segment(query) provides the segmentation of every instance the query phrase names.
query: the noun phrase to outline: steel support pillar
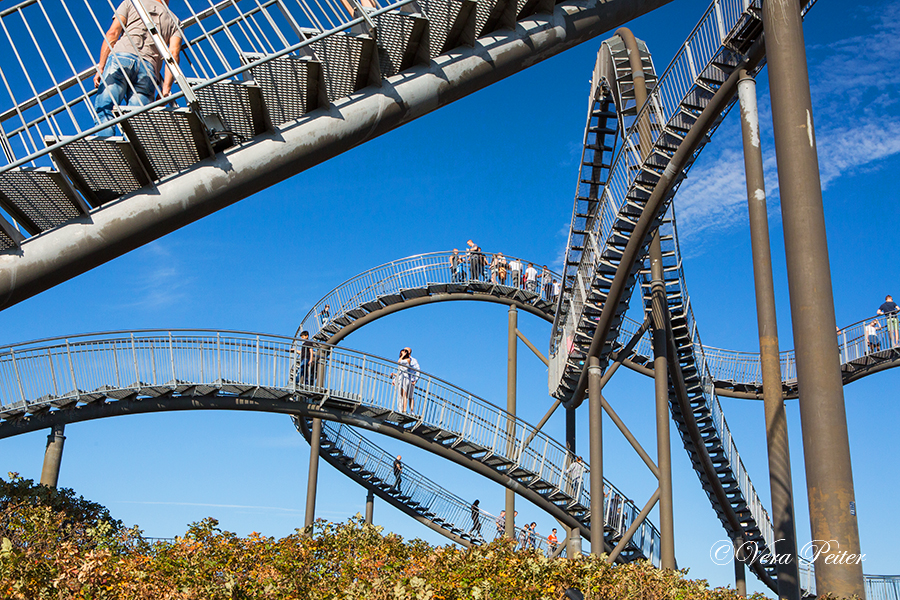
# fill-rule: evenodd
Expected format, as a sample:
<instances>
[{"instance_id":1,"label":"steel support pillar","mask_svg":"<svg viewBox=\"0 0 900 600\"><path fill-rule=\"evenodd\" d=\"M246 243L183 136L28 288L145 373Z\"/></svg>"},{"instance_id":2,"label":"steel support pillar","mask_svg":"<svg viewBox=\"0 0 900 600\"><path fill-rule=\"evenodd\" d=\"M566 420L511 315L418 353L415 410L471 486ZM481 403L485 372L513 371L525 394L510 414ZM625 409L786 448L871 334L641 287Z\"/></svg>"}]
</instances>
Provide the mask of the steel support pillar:
<instances>
[{"instance_id":1,"label":"steel support pillar","mask_svg":"<svg viewBox=\"0 0 900 600\"><path fill-rule=\"evenodd\" d=\"M508 311L508 350L507 373L507 411L513 418L516 414L517 353L517 310L514 305L510 305ZM509 539L515 540L515 493L507 488L505 492L505 508L506 512L505 527L505 536ZM508 442L510 449L508 456L514 457L516 433L516 426L515 421L511 419L507 425Z\"/></svg>"},{"instance_id":2,"label":"steel support pillar","mask_svg":"<svg viewBox=\"0 0 900 600\"><path fill-rule=\"evenodd\" d=\"M651 266L651 303L652 335L654 358L655 404L658 455L657 462L660 493L659 510L660 536L660 566L665 569L675 569L673 497L671 470L671 453L668 404L669 386L666 333L669 326L669 316L665 286L664 270L659 233L658 230L652 240L649 253Z\"/></svg>"},{"instance_id":3,"label":"steel support pillar","mask_svg":"<svg viewBox=\"0 0 900 600\"><path fill-rule=\"evenodd\" d=\"M601 384L602 373L598 357L589 357L589 436L590 490L591 553L595 556L599 556L604 550L604 504L603 471L602 432L602 407Z\"/></svg>"},{"instance_id":4,"label":"steel support pillar","mask_svg":"<svg viewBox=\"0 0 900 600\"><path fill-rule=\"evenodd\" d=\"M59 475L65 439L64 430L65 426L61 424L52 427L48 437L40 480L40 484L54 488L57 486Z\"/></svg>"},{"instance_id":5,"label":"steel support pillar","mask_svg":"<svg viewBox=\"0 0 900 600\"><path fill-rule=\"evenodd\" d=\"M860 555L860 547L850 453L835 323L834 304L816 147L800 5L796 0L765 0L762 6L780 193L794 342L796 351L798 388L812 540L836 540L823 550L815 569L817 593L840 597L865 596L861 561L850 564L838 559L841 554Z\"/></svg>"},{"instance_id":6,"label":"steel support pillar","mask_svg":"<svg viewBox=\"0 0 900 600\"><path fill-rule=\"evenodd\" d=\"M570 454L575 455L576 453L576 418L575 409L566 408L566 437L565 439L566 449Z\"/></svg>"},{"instance_id":7,"label":"steel support pillar","mask_svg":"<svg viewBox=\"0 0 900 600\"><path fill-rule=\"evenodd\" d=\"M746 597L747 593L746 584L746 573L743 558L741 554L741 549L743 542L741 538L739 538L733 541L734 547L734 558L733 562L735 573L735 589L738 596L742 597Z\"/></svg>"},{"instance_id":8,"label":"steel support pillar","mask_svg":"<svg viewBox=\"0 0 900 600\"><path fill-rule=\"evenodd\" d=\"M310 442L310 458L309 462L307 494L304 526L308 533L311 533L311 527L315 520L315 508L317 488L317 482L318 464L321 440L322 424L320 418L313 418L312 423Z\"/></svg>"},{"instance_id":9,"label":"steel support pillar","mask_svg":"<svg viewBox=\"0 0 900 600\"><path fill-rule=\"evenodd\" d=\"M778 556L797 556L789 443L783 395L770 245L763 164L760 142L755 80L744 69L738 84L745 169L755 286L762 375L770 486L771 490L775 551ZM798 561L794 559L786 563L776 562L778 596L785 600L800 600Z\"/></svg>"},{"instance_id":10,"label":"steel support pillar","mask_svg":"<svg viewBox=\"0 0 900 600\"><path fill-rule=\"evenodd\" d=\"M369 490L366 498L365 521L368 524L373 524L374 500L374 491Z\"/></svg>"}]
</instances>

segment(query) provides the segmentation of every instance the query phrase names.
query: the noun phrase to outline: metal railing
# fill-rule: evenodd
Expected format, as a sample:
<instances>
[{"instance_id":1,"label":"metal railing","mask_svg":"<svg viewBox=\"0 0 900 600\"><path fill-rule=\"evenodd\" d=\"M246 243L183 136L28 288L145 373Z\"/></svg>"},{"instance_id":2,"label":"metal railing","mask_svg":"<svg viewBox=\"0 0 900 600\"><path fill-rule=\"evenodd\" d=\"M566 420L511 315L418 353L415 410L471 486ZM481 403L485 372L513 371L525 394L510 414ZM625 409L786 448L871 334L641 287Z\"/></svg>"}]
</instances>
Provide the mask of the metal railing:
<instances>
[{"instance_id":1,"label":"metal railing","mask_svg":"<svg viewBox=\"0 0 900 600\"><path fill-rule=\"evenodd\" d=\"M455 269L451 264L452 251L443 251L416 255L386 263L363 272L337 286L316 303L304 317L297 333L305 329L313 336L329 323L368 302L376 301L385 296L398 294L404 290L455 284L470 287L474 283L483 283L510 288L522 289L533 293L537 297L552 303L555 299L553 284L560 281L560 275L542 265L500 253L483 253L484 261L473 261L463 252L459 252L459 261ZM530 264L534 265L537 275L533 285L526 282L524 276ZM503 270L495 261L495 257L502 257ZM517 262L521 266L517 273L510 266Z\"/></svg>"},{"instance_id":2,"label":"metal railing","mask_svg":"<svg viewBox=\"0 0 900 600\"><path fill-rule=\"evenodd\" d=\"M4 96L0 96L0 142L6 162L0 173L21 166L51 166L44 136L63 139L52 144L53 149L101 131L133 114L169 104L185 104L184 96L224 80L241 81L247 77L249 69L279 57L306 49L313 43L358 25L370 25L377 15L409 4L412 0L390 3L368 0L379 7L372 12L358 11L364 15L353 19L339 0L207 0L207 6L195 6L191 0L173 0L168 9L179 19L183 45L181 64L172 67L180 87L169 96L131 109L130 114L98 125L92 99L95 93L93 82L99 52L117 5L108 0L100 6L87 0L27 0L0 12L0 52L9 58L0 69ZM359 0L345 0L357 8ZM148 4L153 0L128 0Z\"/></svg>"},{"instance_id":3,"label":"metal railing","mask_svg":"<svg viewBox=\"0 0 900 600\"><path fill-rule=\"evenodd\" d=\"M466 535L475 543L484 543L498 537L496 527L497 517L479 507L472 508L472 502L467 501L429 479L404 462L400 484L389 487L398 491L397 496L404 496L399 501L408 504L434 522L446 524L441 526L460 535ZM361 435L356 428L344 424L323 422L322 427L323 434L341 454L385 484L397 482L392 469L394 457ZM534 537L533 546L549 554L550 550L547 538L536 533L532 536L520 527L516 527L516 540Z\"/></svg>"},{"instance_id":4,"label":"metal railing","mask_svg":"<svg viewBox=\"0 0 900 600\"><path fill-rule=\"evenodd\" d=\"M898 347L898 336L891 333L892 328L897 331L887 315L874 315L837 330L838 345L836 349L840 357L841 365L846 365L855 361L889 349ZM762 379L759 353L734 351L716 348L704 347L710 375L714 380L762 386ZM780 352L782 382L790 384L797 382L796 361L794 349Z\"/></svg>"},{"instance_id":5,"label":"metal railing","mask_svg":"<svg viewBox=\"0 0 900 600\"><path fill-rule=\"evenodd\" d=\"M318 396L321 405L331 398L341 399L350 412L362 407L398 414L401 406L400 380L412 381L411 406L404 416L457 437L459 441L510 461L515 469L532 474L532 482L541 482L585 507L590 505L589 492L583 483L568 476L567 470L575 458L564 446L530 425L494 405L426 372L410 372L393 361L345 348L318 344L303 377L294 377L301 343L293 338L232 331L152 330L95 334L25 343L0 349L0 417L19 410L36 411L79 401L86 402L152 388L165 390L194 389L227 390L232 386L275 389L302 397ZM645 520L631 541L647 557L658 552L659 532ZM628 500L619 510L624 528L631 524L640 510Z\"/></svg>"}]
</instances>

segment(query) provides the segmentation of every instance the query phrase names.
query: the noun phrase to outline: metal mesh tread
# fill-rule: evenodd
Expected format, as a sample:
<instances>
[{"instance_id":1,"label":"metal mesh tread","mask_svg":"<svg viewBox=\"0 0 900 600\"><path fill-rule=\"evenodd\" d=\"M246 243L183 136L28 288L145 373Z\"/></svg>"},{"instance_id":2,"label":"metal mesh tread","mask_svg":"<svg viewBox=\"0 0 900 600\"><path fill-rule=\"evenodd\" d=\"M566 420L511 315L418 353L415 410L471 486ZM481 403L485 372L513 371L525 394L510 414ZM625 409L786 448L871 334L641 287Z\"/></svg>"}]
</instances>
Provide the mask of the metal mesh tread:
<instances>
[{"instance_id":1,"label":"metal mesh tread","mask_svg":"<svg viewBox=\"0 0 900 600\"><path fill-rule=\"evenodd\" d=\"M33 235L60 225L87 212L87 207L70 186L61 173L45 167L36 169L16 169L0 174L0 205L24 228Z\"/></svg>"},{"instance_id":2,"label":"metal mesh tread","mask_svg":"<svg viewBox=\"0 0 900 600\"><path fill-rule=\"evenodd\" d=\"M260 88L254 85L230 81L222 81L195 91L202 111L205 116L216 116L221 120L227 131L234 134L243 141L248 140L265 131L261 92Z\"/></svg>"},{"instance_id":3,"label":"metal mesh tread","mask_svg":"<svg viewBox=\"0 0 900 600\"><path fill-rule=\"evenodd\" d=\"M60 167L95 207L138 189L151 182L148 177L129 142L120 137L90 137L73 141L51 152L52 156ZM46 138L45 143L49 144L57 142L56 138Z\"/></svg>"},{"instance_id":4,"label":"metal mesh tread","mask_svg":"<svg viewBox=\"0 0 900 600\"><path fill-rule=\"evenodd\" d=\"M16 239L14 239L15 233L17 233L5 219L0 218L0 251L4 251L12 249L18 246Z\"/></svg>"},{"instance_id":5,"label":"metal mesh tread","mask_svg":"<svg viewBox=\"0 0 900 600\"><path fill-rule=\"evenodd\" d=\"M375 44L373 39L365 35L335 34L311 44L316 56L321 62L323 67L327 98L332 102L338 99L349 95L367 85L369 64Z\"/></svg>"},{"instance_id":6,"label":"metal mesh tread","mask_svg":"<svg viewBox=\"0 0 900 600\"><path fill-rule=\"evenodd\" d=\"M474 0L420 0L420 5L429 22L427 39L429 58L433 58L457 46L468 16L477 5Z\"/></svg>"},{"instance_id":7,"label":"metal mesh tread","mask_svg":"<svg viewBox=\"0 0 900 600\"><path fill-rule=\"evenodd\" d=\"M263 101L273 127L293 120L318 107L318 91L322 68L320 63L308 57L287 55L261 64L251 69L255 82L260 86Z\"/></svg>"},{"instance_id":8,"label":"metal mesh tread","mask_svg":"<svg viewBox=\"0 0 900 600\"><path fill-rule=\"evenodd\" d=\"M161 108L133 115L130 119L123 122L122 126L141 158L148 164L154 179L159 179L186 169L198 162L210 156L209 148L202 123L197 115L184 108L175 109Z\"/></svg>"},{"instance_id":9,"label":"metal mesh tread","mask_svg":"<svg viewBox=\"0 0 900 600\"><path fill-rule=\"evenodd\" d=\"M503 6L505 6L505 0L477 0L475 23L476 23L475 32L476 37L482 36L496 28Z\"/></svg>"},{"instance_id":10,"label":"metal mesh tread","mask_svg":"<svg viewBox=\"0 0 900 600\"><path fill-rule=\"evenodd\" d=\"M383 76L390 77L411 66L415 61L417 51L427 23L427 19L409 14L397 12L389 12L376 16L375 21L377 28L377 43L379 51L379 66Z\"/></svg>"}]
</instances>

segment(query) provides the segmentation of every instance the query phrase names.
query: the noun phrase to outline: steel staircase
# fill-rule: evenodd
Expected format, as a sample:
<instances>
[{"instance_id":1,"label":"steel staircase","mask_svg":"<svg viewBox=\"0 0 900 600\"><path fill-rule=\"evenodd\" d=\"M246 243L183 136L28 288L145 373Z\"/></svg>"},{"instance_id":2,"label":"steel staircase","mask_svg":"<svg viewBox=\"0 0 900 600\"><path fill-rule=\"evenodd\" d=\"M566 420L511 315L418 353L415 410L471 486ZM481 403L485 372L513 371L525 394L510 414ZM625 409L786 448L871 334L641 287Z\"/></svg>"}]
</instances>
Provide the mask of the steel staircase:
<instances>
[{"instance_id":1,"label":"steel staircase","mask_svg":"<svg viewBox=\"0 0 900 600\"><path fill-rule=\"evenodd\" d=\"M415 387L414 410L399 412L399 391L392 381L398 366L392 361L338 347L318 344L310 378L298 383L292 375L298 350L296 339L247 333L207 331L138 331L35 342L8 347L0 352L0 439L56 425L122 414L205 408L266 411L331 420L388 434L453 461L508 487L557 519L589 536L589 491L564 474L574 457L562 446L533 427L489 403L424 372ZM643 521L621 559L657 556L660 534L649 522ZM626 530L641 511L606 481L612 499L622 499L612 510L622 520L608 523L613 530Z\"/></svg>"},{"instance_id":2,"label":"steel staircase","mask_svg":"<svg viewBox=\"0 0 900 600\"><path fill-rule=\"evenodd\" d=\"M306 0L224 0L196 10L189 0L179 0L170 7L181 20L183 45L181 65L173 66L177 81L173 95L136 108L121 108L118 117L106 125L94 125L93 90L95 55L111 15L62 0L25 0L0 12L7 35L0 48L11 59L4 66L5 98L0 99L0 144L6 164L0 168L0 266L18 269L17 281L0 281L6 302L15 302L96 265L492 83L660 5L668 0L577 2L577 15L550 0L401 0L348 15L335 3L311 3ZM99 139L95 134L112 125L120 126L123 136Z\"/></svg>"},{"instance_id":3,"label":"steel staircase","mask_svg":"<svg viewBox=\"0 0 900 600\"><path fill-rule=\"evenodd\" d=\"M405 464L400 486L395 486L392 466L394 457L359 434L356 428L329 422L322 422L321 456L343 474L396 508L456 543L467 546L485 543L495 538L497 517L477 507L473 512L472 505ZM311 438L310 419L294 417L295 426L308 442ZM536 534L534 538L536 548L550 554L546 537ZM517 527L516 540L520 539L522 529Z\"/></svg>"},{"instance_id":4,"label":"steel staircase","mask_svg":"<svg viewBox=\"0 0 900 600\"><path fill-rule=\"evenodd\" d=\"M564 292L561 296L551 342L551 364L549 386L552 395L569 402L576 388L600 313L605 305L614 276L620 268L630 269L625 291L617 301L609 332L600 353L602 367L612 350L631 296L638 265L620 265L622 253L650 195L672 156L716 91L762 32L755 5L745 6L741 0L715 0L658 82L652 75L652 63L647 56L642 58L649 97L646 106L640 108L642 121L647 123L642 141L633 101L627 57L608 44L603 44L612 59L599 58L592 87L592 112L598 111L598 93L611 95L614 105L623 106L614 157L598 187L585 189L585 164L595 161L582 160L567 258ZM600 196L590 217L582 223L577 215L583 214L585 199ZM677 178L682 179L709 138L710 132ZM585 154L593 157L593 143L589 130L585 137ZM668 204L677 188L677 181L666 198ZM641 157L641 145L650 148L645 159ZM622 98L616 100L615 91L621 89ZM643 241L645 253L650 237ZM611 59L612 68L605 67Z\"/></svg>"}]
</instances>

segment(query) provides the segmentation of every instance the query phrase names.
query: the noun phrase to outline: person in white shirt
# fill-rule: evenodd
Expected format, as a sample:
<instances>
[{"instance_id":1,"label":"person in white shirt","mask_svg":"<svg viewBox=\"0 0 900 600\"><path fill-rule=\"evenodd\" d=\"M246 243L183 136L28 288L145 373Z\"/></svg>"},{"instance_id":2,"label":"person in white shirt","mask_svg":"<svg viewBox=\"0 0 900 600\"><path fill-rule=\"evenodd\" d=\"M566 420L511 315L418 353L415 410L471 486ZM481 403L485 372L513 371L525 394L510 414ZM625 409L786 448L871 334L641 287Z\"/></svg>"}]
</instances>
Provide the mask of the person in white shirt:
<instances>
[{"instance_id":1,"label":"person in white shirt","mask_svg":"<svg viewBox=\"0 0 900 600\"><path fill-rule=\"evenodd\" d=\"M517 258L513 258L513 259L509 264L510 271L512 276L512 285L515 287L521 287L522 281L522 264Z\"/></svg>"},{"instance_id":2,"label":"person in white shirt","mask_svg":"<svg viewBox=\"0 0 900 600\"><path fill-rule=\"evenodd\" d=\"M559 295L561 291L561 285L558 280L554 279L552 285L552 294L551 301L555 302Z\"/></svg>"},{"instance_id":3,"label":"person in white shirt","mask_svg":"<svg viewBox=\"0 0 900 600\"><path fill-rule=\"evenodd\" d=\"M879 351L880 349L880 345L877 331L879 327L878 322L874 320L865 325L864 329L867 342L868 352Z\"/></svg>"},{"instance_id":4,"label":"person in white shirt","mask_svg":"<svg viewBox=\"0 0 900 600\"><path fill-rule=\"evenodd\" d=\"M538 272L534 267L532 263L529 263L528 267L525 271L525 277L526 289L531 292L535 292L537 284Z\"/></svg>"},{"instance_id":5,"label":"person in white shirt","mask_svg":"<svg viewBox=\"0 0 900 600\"><path fill-rule=\"evenodd\" d=\"M586 468L586 467L581 456L578 456L574 462L569 466L565 473L569 478L570 484L574 491L573 497L575 501L579 501L582 488L583 478Z\"/></svg>"}]
</instances>

